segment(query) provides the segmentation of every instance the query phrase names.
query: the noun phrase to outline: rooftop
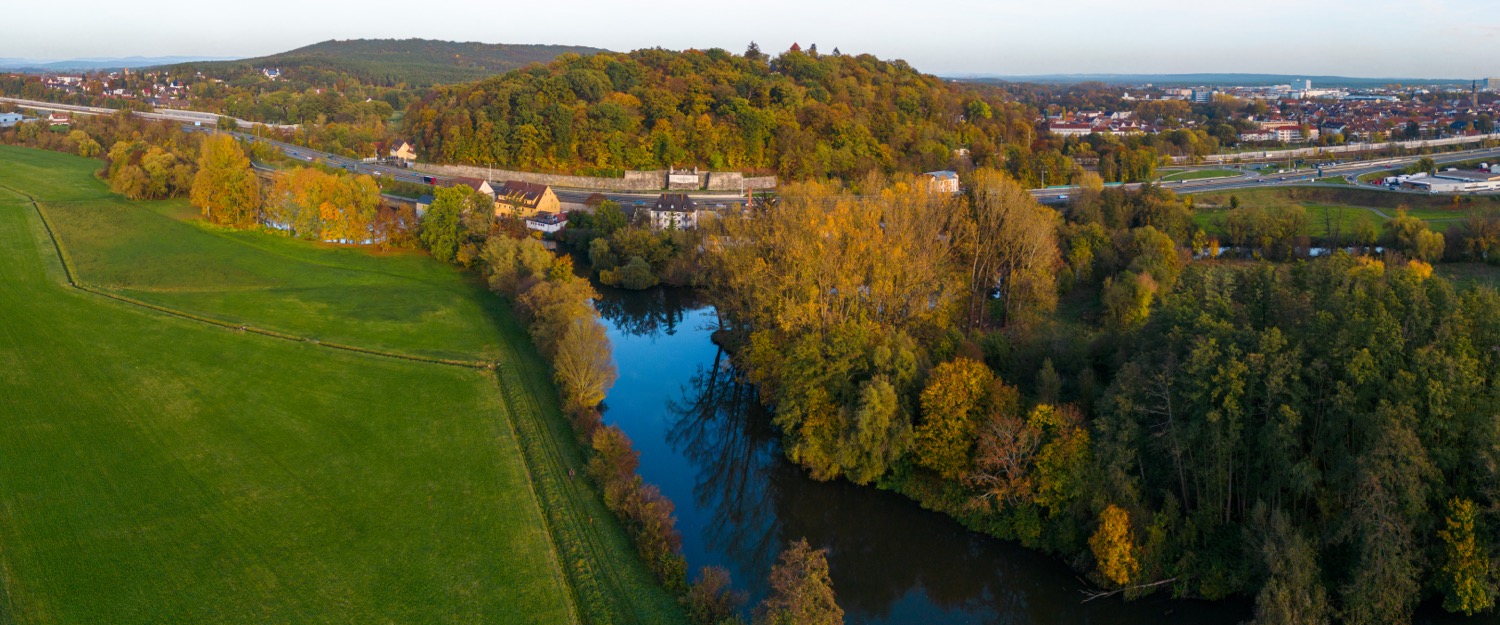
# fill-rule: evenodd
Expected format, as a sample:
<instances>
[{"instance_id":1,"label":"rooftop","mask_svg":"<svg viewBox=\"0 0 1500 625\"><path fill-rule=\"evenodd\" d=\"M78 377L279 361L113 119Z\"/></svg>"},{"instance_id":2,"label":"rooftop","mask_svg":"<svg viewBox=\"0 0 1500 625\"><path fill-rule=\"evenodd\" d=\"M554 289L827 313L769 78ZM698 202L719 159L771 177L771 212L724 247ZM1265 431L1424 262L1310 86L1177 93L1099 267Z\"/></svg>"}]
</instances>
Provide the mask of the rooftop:
<instances>
[{"instance_id":1,"label":"rooftop","mask_svg":"<svg viewBox=\"0 0 1500 625\"><path fill-rule=\"evenodd\" d=\"M1478 171L1439 171L1435 177L1479 182L1500 181L1500 173L1493 173Z\"/></svg>"},{"instance_id":2,"label":"rooftop","mask_svg":"<svg viewBox=\"0 0 1500 625\"><path fill-rule=\"evenodd\" d=\"M657 201L654 210L661 211L692 211L696 210L696 203L689 198L686 194L677 193L661 195Z\"/></svg>"},{"instance_id":3,"label":"rooftop","mask_svg":"<svg viewBox=\"0 0 1500 625\"><path fill-rule=\"evenodd\" d=\"M504 183L497 191L497 196L513 201L518 201L524 204L533 205L539 202L549 189L547 185L542 184L517 181L512 180Z\"/></svg>"}]
</instances>

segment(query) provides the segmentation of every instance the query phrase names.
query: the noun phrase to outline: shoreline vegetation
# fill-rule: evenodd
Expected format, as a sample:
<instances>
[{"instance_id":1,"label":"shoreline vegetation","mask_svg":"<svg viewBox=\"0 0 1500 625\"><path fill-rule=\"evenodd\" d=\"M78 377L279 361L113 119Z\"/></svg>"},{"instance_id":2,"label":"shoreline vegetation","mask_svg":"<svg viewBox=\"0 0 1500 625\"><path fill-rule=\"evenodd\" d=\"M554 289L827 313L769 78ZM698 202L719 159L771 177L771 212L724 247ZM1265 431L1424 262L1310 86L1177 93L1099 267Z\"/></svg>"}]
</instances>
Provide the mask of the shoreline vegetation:
<instances>
[{"instance_id":1,"label":"shoreline vegetation","mask_svg":"<svg viewBox=\"0 0 1500 625\"><path fill-rule=\"evenodd\" d=\"M1218 246L1194 220L1194 204L1155 186L1132 192L1091 186L1061 214L1039 206L1004 174L979 170L965 180L966 194L954 199L911 190L903 180L788 186L778 203L709 228L709 293L721 316L720 341L772 410L787 456L820 480L841 479L898 491L981 532L1057 554L1102 589L1096 596L1166 593L1184 597L1255 596L1258 623L1344 621L1354 623L1405 622L1419 601L1442 597L1445 610L1470 614L1493 609L1494 482L1488 474L1500 437L1493 423L1500 342L1488 327L1500 310L1493 285L1457 290L1433 264L1494 259L1494 210L1475 209L1445 234L1401 209L1326 258L1306 260L1305 219L1245 220L1241 248L1211 261L1193 253Z\"/></svg>"}]
</instances>

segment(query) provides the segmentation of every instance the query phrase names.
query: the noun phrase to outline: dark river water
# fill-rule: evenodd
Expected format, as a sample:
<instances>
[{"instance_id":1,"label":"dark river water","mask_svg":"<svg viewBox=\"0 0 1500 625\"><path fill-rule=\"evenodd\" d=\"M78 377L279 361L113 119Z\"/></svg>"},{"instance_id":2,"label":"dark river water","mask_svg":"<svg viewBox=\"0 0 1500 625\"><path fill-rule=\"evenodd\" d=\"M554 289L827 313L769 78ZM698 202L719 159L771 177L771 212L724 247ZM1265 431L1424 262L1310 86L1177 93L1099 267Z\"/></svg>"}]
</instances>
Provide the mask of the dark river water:
<instances>
[{"instance_id":1,"label":"dark river water","mask_svg":"<svg viewBox=\"0 0 1500 625\"><path fill-rule=\"evenodd\" d=\"M815 546L828 548L832 580L848 623L1151 624L1234 625L1252 617L1249 602L1176 601L1154 597L1128 603L1112 597L1083 604L1084 585L1064 563L1020 546L967 531L946 516L924 510L902 496L841 481L819 483L785 460L753 389L737 382L727 357L709 338L718 321L713 308L695 299L692 291L664 289L634 292L598 287L604 299L600 303L620 377L606 399L605 421L625 430L641 454L640 472L674 502L690 572L706 564L728 568L737 586L749 591L752 603L764 596L769 569L786 542L805 537Z\"/></svg>"}]
</instances>

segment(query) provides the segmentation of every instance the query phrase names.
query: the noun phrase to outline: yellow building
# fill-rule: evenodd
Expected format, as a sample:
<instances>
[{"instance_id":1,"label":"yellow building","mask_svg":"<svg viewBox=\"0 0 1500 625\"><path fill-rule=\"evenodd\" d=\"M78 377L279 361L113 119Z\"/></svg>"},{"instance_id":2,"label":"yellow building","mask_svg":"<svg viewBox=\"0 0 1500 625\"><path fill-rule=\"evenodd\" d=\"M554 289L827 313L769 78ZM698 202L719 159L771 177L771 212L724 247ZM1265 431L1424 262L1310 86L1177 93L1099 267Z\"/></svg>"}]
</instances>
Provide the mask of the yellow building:
<instances>
[{"instance_id":1,"label":"yellow building","mask_svg":"<svg viewBox=\"0 0 1500 625\"><path fill-rule=\"evenodd\" d=\"M417 160L417 154L414 145L407 141L397 141L390 149L388 153L390 158L396 159L409 162Z\"/></svg>"},{"instance_id":2,"label":"yellow building","mask_svg":"<svg viewBox=\"0 0 1500 625\"><path fill-rule=\"evenodd\" d=\"M548 185L515 181L506 181L496 192L496 216L514 216L522 218L530 217L540 212L561 213L560 201Z\"/></svg>"}]
</instances>

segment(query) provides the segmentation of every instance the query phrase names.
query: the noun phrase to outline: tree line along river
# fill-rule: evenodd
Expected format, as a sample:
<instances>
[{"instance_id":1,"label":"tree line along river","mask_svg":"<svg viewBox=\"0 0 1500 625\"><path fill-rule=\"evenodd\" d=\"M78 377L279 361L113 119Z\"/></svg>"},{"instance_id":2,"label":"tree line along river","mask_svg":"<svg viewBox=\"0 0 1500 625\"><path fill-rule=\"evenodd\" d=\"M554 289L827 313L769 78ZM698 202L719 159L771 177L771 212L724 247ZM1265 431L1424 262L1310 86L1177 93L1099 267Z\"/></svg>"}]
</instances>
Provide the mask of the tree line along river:
<instances>
[{"instance_id":1,"label":"tree line along river","mask_svg":"<svg viewBox=\"0 0 1500 625\"><path fill-rule=\"evenodd\" d=\"M1170 599L1163 593L1128 603L1115 596L1084 603L1086 584L1065 563L1015 544L968 531L947 516L925 510L900 495L842 481L819 483L784 458L771 424L752 387L739 381L727 355L710 339L718 320L714 309L689 290L660 288L636 292L595 285L620 377L606 398L604 420L623 429L640 453L640 473L673 501L691 574L706 564L729 569L737 587L748 590L752 604L766 595L766 575L786 542L805 537L816 547L828 547L831 574L839 602L851 624L946 623L1146 625L1150 624L1233 625L1251 619L1250 601L1243 599L1215 602Z\"/></svg>"}]
</instances>

